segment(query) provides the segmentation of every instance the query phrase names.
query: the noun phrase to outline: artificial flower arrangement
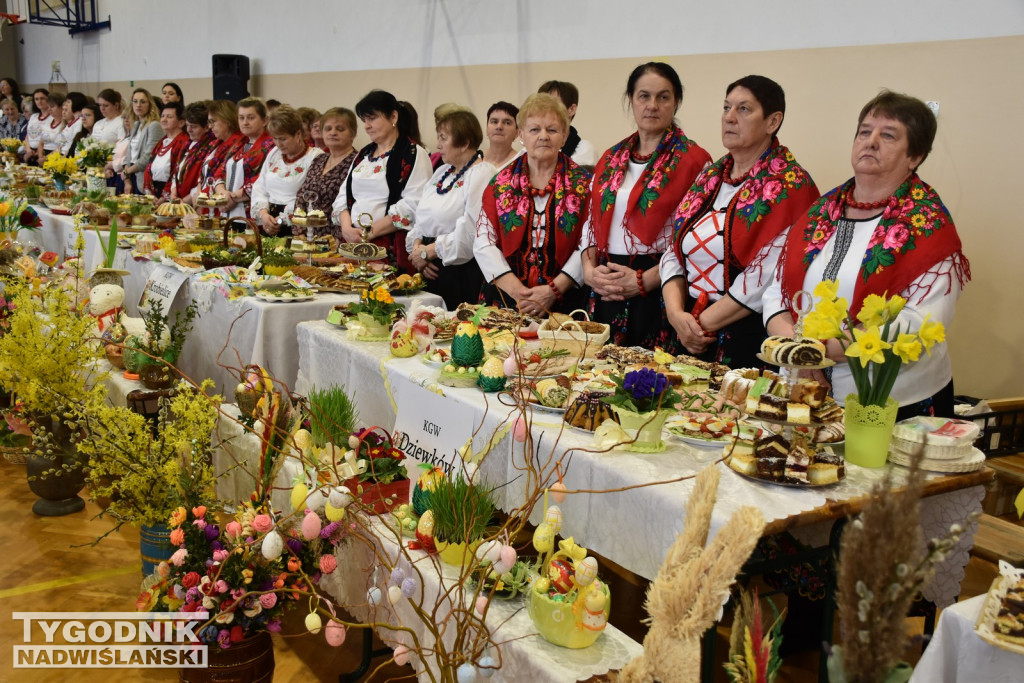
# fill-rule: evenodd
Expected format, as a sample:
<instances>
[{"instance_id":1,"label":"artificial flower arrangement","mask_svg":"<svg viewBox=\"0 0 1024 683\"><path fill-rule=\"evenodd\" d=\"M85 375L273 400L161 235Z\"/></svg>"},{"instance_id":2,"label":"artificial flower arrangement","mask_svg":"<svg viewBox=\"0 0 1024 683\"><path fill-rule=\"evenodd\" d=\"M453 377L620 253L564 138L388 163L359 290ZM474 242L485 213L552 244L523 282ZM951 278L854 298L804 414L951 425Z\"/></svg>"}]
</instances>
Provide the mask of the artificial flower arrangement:
<instances>
[{"instance_id":1,"label":"artificial flower arrangement","mask_svg":"<svg viewBox=\"0 0 1024 683\"><path fill-rule=\"evenodd\" d=\"M102 140L90 136L83 139L81 150L77 152L75 159L78 164L83 170L93 168L102 168L112 158L113 146Z\"/></svg>"},{"instance_id":2,"label":"artificial flower arrangement","mask_svg":"<svg viewBox=\"0 0 1024 683\"><path fill-rule=\"evenodd\" d=\"M47 156L43 164L43 169L50 171L55 181L63 183L67 181L71 175L79 170L77 161L73 158L65 157L58 151L54 151Z\"/></svg>"},{"instance_id":3,"label":"artificial flower arrangement","mask_svg":"<svg viewBox=\"0 0 1024 683\"><path fill-rule=\"evenodd\" d=\"M322 575L334 572L338 568L333 549L346 537L345 527L339 522L326 521L318 511L309 509L298 515L300 523L291 518L275 520L264 505L245 504L232 520L222 526L206 506L178 507L169 517L172 544L176 548L169 561L160 563L155 573L146 581L136 604L138 611L207 612L210 618L196 630L202 642L226 649L246 638L265 631L280 632L283 611L305 597L309 597ZM327 631L344 627L331 621Z\"/></svg>"},{"instance_id":4,"label":"artificial flower arrangement","mask_svg":"<svg viewBox=\"0 0 1024 683\"><path fill-rule=\"evenodd\" d=\"M168 517L179 505L196 506L213 504L215 479L211 465L211 436L216 424L221 397L209 394L214 385L208 380L196 390L183 383L169 399L162 399L155 427L146 417L124 406L114 406L105 401L87 406L82 422L87 435L77 443L79 452L88 459L93 497L112 501L104 512L117 522L117 528L126 523L153 526L166 523Z\"/></svg>"},{"instance_id":5,"label":"artificial flower arrangement","mask_svg":"<svg viewBox=\"0 0 1024 683\"><path fill-rule=\"evenodd\" d=\"M18 202L8 197L0 199L0 232L16 234L20 230L27 229L32 230L38 228L41 224L38 214L28 205L27 201Z\"/></svg>"},{"instance_id":6,"label":"artificial flower arrangement","mask_svg":"<svg viewBox=\"0 0 1024 683\"><path fill-rule=\"evenodd\" d=\"M813 292L818 301L814 309L803 318L803 332L806 336L821 339L837 339L850 361L849 366L857 391L857 398L861 405L885 406L901 366L918 360L923 348L929 355L932 346L945 340L945 332L942 323L925 319L916 333L895 322L907 301L898 295L888 298L873 294L867 296L856 316L857 326L849 314L847 299L837 296L838 282L826 280L818 284Z\"/></svg>"}]
</instances>

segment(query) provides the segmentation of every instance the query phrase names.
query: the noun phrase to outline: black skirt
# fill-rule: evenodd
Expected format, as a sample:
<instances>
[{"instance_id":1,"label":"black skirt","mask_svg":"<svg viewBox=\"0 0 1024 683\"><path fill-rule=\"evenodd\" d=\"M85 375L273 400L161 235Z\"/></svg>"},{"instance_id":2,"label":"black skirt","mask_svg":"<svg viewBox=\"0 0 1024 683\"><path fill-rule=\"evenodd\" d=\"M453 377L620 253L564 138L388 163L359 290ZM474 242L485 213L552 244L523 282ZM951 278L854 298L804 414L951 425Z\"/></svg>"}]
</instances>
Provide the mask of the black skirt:
<instances>
[{"instance_id":1,"label":"black skirt","mask_svg":"<svg viewBox=\"0 0 1024 683\"><path fill-rule=\"evenodd\" d=\"M683 349L667 317L663 298L659 289L644 296L639 296L623 301L606 301L598 294L591 292L590 303L590 312L592 320L611 326L609 342L621 346L639 346L653 350L657 346L670 353L678 353ZM631 255L619 255L609 254L606 260L619 265L624 265L636 270L658 269L660 254Z\"/></svg>"}]
</instances>

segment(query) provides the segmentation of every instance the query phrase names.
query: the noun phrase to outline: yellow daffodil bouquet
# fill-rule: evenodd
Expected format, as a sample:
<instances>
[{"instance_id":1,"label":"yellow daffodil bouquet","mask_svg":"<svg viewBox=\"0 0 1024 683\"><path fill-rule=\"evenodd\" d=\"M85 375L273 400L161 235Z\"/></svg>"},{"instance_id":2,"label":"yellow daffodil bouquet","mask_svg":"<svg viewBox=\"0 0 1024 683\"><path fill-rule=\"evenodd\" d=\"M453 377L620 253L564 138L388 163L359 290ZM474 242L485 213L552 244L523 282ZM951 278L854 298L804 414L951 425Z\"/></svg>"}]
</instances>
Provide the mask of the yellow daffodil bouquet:
<instances>
[{"instance_id":1,"label":"yellow daffodil bouquet","mask_svg":"<svg viewBox=\"0 0 1024 683\"><path fill-rule=\"evenodd\" d=\"M918 360L923 349L928 355L934 345L945 341L945 331L941 322L931 321L926 316L916 333L896 322L907 301L899 296L886 297L873 294L866 296L854 322L849 313L847 299L837 296L838 282L825 280L816 286L813 293L818 301L814 309L803 318L803 332L805 336L826 340L837 339L849 360L849 365L861 405L885 406L901 366Z\"/></svg>"},{"instance_id":2,"label":"yellow daffodil bouquet","mask_svg":"<svg viewBox=\"0 0 1024 683\"><path fill-rule=\"evenodd\" d=\"M64 157L59 151L55 151L47 156L43 164L43 169L50 171L55 181L65 182L69 179L71 175L79 170L78 164L76 160L72 158Z\"/></svg>"},{"instance_id":3,"label":"yellow daffodil bouquet","mask_svg":"<svg viewBox=\"0 0 1024 683\"><path fill-rule=\"evenodd\" d=\"M6 151L12 153L16 153L24 143L19 138L2 138L0 141L0 146Z\"/></svg>"}]
</instances>

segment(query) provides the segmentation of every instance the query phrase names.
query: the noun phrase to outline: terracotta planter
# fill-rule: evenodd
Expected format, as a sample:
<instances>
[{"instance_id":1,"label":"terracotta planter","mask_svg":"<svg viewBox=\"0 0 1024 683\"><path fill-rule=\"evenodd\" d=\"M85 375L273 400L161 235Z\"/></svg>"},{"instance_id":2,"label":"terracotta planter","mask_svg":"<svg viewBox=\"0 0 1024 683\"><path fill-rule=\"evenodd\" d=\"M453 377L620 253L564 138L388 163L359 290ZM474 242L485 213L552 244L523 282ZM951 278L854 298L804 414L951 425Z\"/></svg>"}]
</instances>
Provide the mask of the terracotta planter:
<instances>
[{"instance_id":1,"label":"terracotta planter","mask_svg":"<svg viewBox=\"0 0 1024 683\"><path fill-rule=\"evenodd\" d=\"M232 645L227 649L222 649L215 645L210 645L208 651L208 668L179 669L179 681L186 683L272 683L275 665L272 639L268 632L263 631Z\"/></svg>"},{"instance_id":2,"label":"terracotta planter","mask_svg":"<svg viewBox=\"0 0 1024 683\"><path fill-rule=\"evenodd\" d=\"M139 378L143 385L149 389L153 390L166 389L174 385L177 378L177 374L173 367L165 363L154 363L150 362L140 366L138 370Z\"/></svg>"},{"instance_id":3,"label":"terracotta planter","mask_svg":"<svg viewBox=\"0 0 1024 683\"><path fill-rule=\"evenodd\" d=\"M356 492L362 486L362 492L356 496L361 503L369 508L372 513L379 515L392 510L401 505L409 502L409 481L406 479L394 481L389 484L381 484L364 482L360 483L357 478L351 478L343 483L351 491Z\"/></svg>"}]
</instances>

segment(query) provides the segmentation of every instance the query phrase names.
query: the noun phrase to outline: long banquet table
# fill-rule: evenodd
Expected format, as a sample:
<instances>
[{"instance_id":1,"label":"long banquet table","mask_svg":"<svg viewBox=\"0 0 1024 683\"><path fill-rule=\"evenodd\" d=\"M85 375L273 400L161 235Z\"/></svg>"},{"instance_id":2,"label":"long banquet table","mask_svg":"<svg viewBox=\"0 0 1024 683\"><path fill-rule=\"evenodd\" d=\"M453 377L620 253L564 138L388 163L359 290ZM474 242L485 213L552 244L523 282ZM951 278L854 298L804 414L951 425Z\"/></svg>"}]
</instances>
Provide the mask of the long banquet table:
<instances>
[{"instance_id":1,"label":"long banquet table","mask_svg":"<svg viewBox=\"0 0 1024 683\"><path fill-rule=\"evenodd\" d=\"M200 281L193 275L180 289L171 308L171 315L182 310L194 299L199 303L200 315L185 345L178 369L197 383L207 378L214 379L218 390L230 398L239 378L233 370L249 364L258 364L268 369L278 381L289 387L295 387L298 370L295 330L299 322L323 319L334 305L355 301L357 295L324 293L309 301L277 303L245 297L230 302L214 283ZM21 230L19 240L26 244L37 244L42 250L56 252L62 259L76 253L74 223L72 217L55 215L45 208L38 207L43 226L35 231ZM174 268L147 259L133 260L128 249L117 249L113 266L129 272L124 278L126 312L133 316L139 315L137 303L147 281L160 270ZM85 247L81 254L84 272L88 274L103 262L102 245L95 230L83 230ZM408 307L416 300L423 305L445 306L439 296L423 292L407 297L395 297ZM100 231L104 241L109 233Z\"/></svg>"},{"instance_id":2,"label":"long banquet table","mask_svg":"<svg viewBox=\"0 0 1024 683\"><path fill-rule=\"evenodd\" d=\"M607 493L571 495L561 504L565 520L564 532L595 552L646 578L653 578L684 523L685 505L695 483L689 477L719 458L720 450L699 448L674 440L664 453L593 452L591 434L563 426L557 414L532 412L532 433L540 454L561 457L565 468L564 483L568 489ZM299 368L297 389L300 393L313 386L345 385L355 400L362 422L393 428L397 414L408 400L409 387L434 386L438 372L418 358L393 358L387 345L349 341L334 327L319 320L298 325ZM886 469L873 470L847 464L847 476L841 483L827 488L802 490L749 481L720 464L722 475L711 528L712 537L740 506L756 505L769 523L769 532L788 530L810 545L826 546L832 521L861 510L872 485L883 477ZM478 428L473 450L479 454L493 434L501 437L479 466L483 480L499 486L495 491L499 508L511 510L522 505L527 491L523 471L523 446L507 436L512 410L478 389L442 388L453 420L469 420ZM946 531L951 523L963 521L973 511L980 510L989 470L969 475L929 477L922 509L922 532L929 538ZM925 596L941 607L954 602L973 539L973 528L943 565ZM539 524L544 511L537 505L530 520ZM896 467L893 474L897 483L905 479L905 470Z\"/></svg>"}]
</instances>

